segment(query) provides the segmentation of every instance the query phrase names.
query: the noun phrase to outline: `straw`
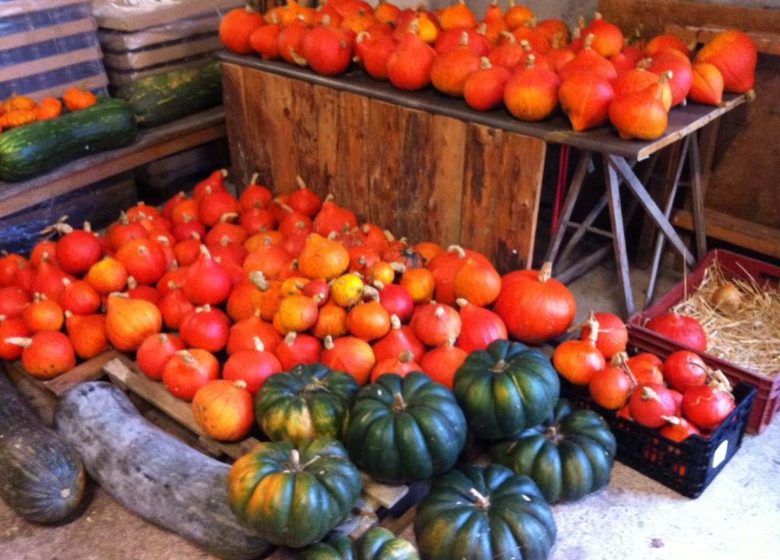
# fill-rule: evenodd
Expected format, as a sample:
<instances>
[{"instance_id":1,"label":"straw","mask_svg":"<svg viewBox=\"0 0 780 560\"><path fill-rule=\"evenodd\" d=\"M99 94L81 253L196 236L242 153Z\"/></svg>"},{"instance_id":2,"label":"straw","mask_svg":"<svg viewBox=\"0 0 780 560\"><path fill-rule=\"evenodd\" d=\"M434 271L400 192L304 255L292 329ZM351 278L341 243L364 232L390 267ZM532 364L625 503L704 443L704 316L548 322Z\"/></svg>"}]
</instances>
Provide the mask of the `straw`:
<instances>
[{"instance_id":1,"label":"straw","mask_svg":"<svg viewBox=\"0 0 780 560\"><path fill-rule=\"evenodd\" d=\"M720 358L752 371L772 377L780 375L780 289L767 283L761 285L741 266L743 277L729 276L717 260L706 270L701 283L686 299L672 308L676 312L693 317L699 321L707 334L708 342L707 354ZM713 295L720 288L727 284L733 285L742 297L736 310L730 313L718 308L712 301Z\"/></svg>"}]
</instances>

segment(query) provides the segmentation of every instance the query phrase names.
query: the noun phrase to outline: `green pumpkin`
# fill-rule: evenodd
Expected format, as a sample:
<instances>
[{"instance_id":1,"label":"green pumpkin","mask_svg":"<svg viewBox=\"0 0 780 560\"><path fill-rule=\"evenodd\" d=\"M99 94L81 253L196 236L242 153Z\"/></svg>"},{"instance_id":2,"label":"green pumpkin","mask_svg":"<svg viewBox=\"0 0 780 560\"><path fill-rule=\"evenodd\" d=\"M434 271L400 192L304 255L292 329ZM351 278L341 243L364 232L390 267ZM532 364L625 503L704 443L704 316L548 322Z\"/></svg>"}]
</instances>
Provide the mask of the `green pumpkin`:
<instances>
[{"instance_id":1,"label":"green pumpkin","mask_svg":"<svg viewBox=\"0 0 780 560\"><path fill-rule=\"evenodd\" d=\"M228 476L228 498L231 508L239 521L273 544L298 548L320 541L325 535L349 515L361 492L360 473L350 460L344 447L338 441L323 438L295 447L290 442L262 442L251 452L239 458L233 465Z\"/></svg>"},{"instance_id":2,"label":"green pumpkin","mask_svg":"<svg viewBox=\"0 0 780 560\"><path fill-rule=\"evenodd\" d=\"M390 531L381 527L374 527L362 535L356 542L352 543L349 538L342 536L335 539L326 544L320 543L307 548L298 555L298 560L420 560L415 548L409 541L396 536Z\"/></svg>"},{"instance_id":3,"label":"green pumpkin","mask_svg":"<svg viewBox=\"0 0 780 560\"><path fill-rule=\"evenodd\" d=\"M402 378L396 374L385 374L375 383L364 387L360 392L354 406L344 440L351 457L359 467L376 480L392 484L423 480L448 471L453 467L465 443L467 427L464 416L451 392L445 387L419 372L413 372Z\"/></svg>"},{"instance_id":4,"label":"green pumpkin","mask_svg":"<svg viewBox=\"0 0 780 560\"><path fill-rule=\"evenodd\" d=\"M491 560L495 559L546 560L555 541L556 527L552 511L534 482L526 476L517 475L505 467L494 464L486 467L471 465L453 471L434 481L430 493L418 506L414 526L418 549L423 560Z\"/></svg>"},{"instance_id":5,"label":"green pumpkin","mask_svg":"<svg viewBox=\"0 0 780 560\"><path fill-rule=\"evenodd\" d=\"M468 420L469 427L478 437L490 440L506 439L518 435L524 430L543 422L551 413L559 398L560 386L558 375L547 357L539 350L531 349L520 343L498 340L493 342L483 351L472 352L455 374L454 392Z\"/></svg>"},{"instance_id":6,"label":"green pumpkin","mask_svg":"<svg viewBox=\"0 0 780 560\"><path fill-rule=\"evenodd\" d=\"M345 373L333 370L322 364L312 365L297 365L288 372L274 375L268 378L255 398L255 417L263 432L273 441L289 441L296 444L322 437L341 439L350 411L359 387L353 377Z\"/></svg>"},{"instance_id":7,"label":"green pumpkin","mask_svg":"<svg viewBox=\"0 0 780 560\"><path fill-rule=\"evenodd\" d=\"M500 443L492 447L490 453L496 461L508 467L518 474L528 475L535 481L547 500L551 503L575 501L607 485L610 478L616 450L616 440L604 419L594 412L587 410L573 410L567 400L561 399L556 406L553 414L544 424L527 430L520 435L518 439Z\"/></svg>"}]
</instances>

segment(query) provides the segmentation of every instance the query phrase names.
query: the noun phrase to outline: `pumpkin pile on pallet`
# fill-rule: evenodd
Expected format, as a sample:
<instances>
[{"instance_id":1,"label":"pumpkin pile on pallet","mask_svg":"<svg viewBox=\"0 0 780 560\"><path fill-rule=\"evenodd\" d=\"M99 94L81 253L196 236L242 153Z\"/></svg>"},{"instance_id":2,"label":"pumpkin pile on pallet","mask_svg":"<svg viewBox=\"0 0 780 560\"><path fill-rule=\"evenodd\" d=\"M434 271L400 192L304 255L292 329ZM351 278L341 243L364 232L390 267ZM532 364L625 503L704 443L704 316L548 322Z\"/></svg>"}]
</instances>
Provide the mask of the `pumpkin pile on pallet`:
<instances>
[{"instance_id":1,"label":"pumpkin pile on pallet","mask_svg":"<svg viewBox=\"0 0 780 560\"><path fill-rule=\"evenodd\" d=\"M559 378L548 357L529 346L561 336L570 326L577 308L571 292L549 275L549 269L510 272L502 277L483 255L466 249L398 240L374 224L360 224L352 211L320 198L302 182L291 194L276 196L254 178L236 197L226 188L222 169L195 186L190 197L179 193L160 209L139 204L127 210L103 234L57 222L27 257L10 253L0 260L0 358L20 361L29 376L51 380L110 348L135 355L139 370L182 401L192 401L192 413L201 430L218 441L240 441L255 432L265 439L230 467L200 454L143 420L116 385L99 381L79 384L62 397L55 418L56 431L79 453L88 473L121 502L142 517L184 535L223 558L253 558L273 544L298 548L317 545L305 553L314 559L322 549L345 550L338 538L316 546L350 514L361 492L361 473L391 486L433 479L431 493L419 504L414 525L421 558L464 558L483 551L490 557L518 553L544 559L554 544L556 526L548 503L578 499L608 484L616 442L603 418L588 410L572 411L559 396ZM501 461L513 467L459 464L469 431L487 446L506 445ZM355 542L355 549L409 550L410 544L376 531ZM522 470L512 457L520 447L547 467ZM23 461L9 452L3 459L19 480L36 474L22 469ZM489 539L482 526L500 527L507 537L499 542ZM194 507L210 519L192 521L181 516ZM21 501L2 483L3 496L13 507ZM65 515L72 510L59 498L46 495ZM210 516L214 508L227 513L216 526ZM47 520L35 511L17 509L32 519Z\"/></svg>"},{"instance_id":2,"label":"pumpkin pile on pallet","mask_svg":"<svg viewBox=\"0 0 780 560\"><path fill-rule=\"evenodd\" d=\"M384 1L375 8L362 0L329 0L316 10L291 2L261 15L248 9L231 10L221 21L220 36L227 49L238 54L257 54L268 60L279 59L330 77L350 70L353 59L371 78L388 81L397 88L409 92L432 86L443 95L462 98L475 111L489 111L504 106L514 118L533 122L548 119L560 106L576 132L612 123L622 139L654 140L667 129L669 110L688 101L709 105L720 105L723 93L748 93L753 89L757 52L752 40L740 31L726 31L716 36L695 55L683 41L672 35L659 35L647 41L638 38L630 43L618 27L596 15L587 26L583 18L573 35L564 21L552 18L538 23L529 7L513 4L503 13L497 0L491 2L481 22L463 0L435 12L419 9L402 9Z\"/></svg>"}]
</instances>

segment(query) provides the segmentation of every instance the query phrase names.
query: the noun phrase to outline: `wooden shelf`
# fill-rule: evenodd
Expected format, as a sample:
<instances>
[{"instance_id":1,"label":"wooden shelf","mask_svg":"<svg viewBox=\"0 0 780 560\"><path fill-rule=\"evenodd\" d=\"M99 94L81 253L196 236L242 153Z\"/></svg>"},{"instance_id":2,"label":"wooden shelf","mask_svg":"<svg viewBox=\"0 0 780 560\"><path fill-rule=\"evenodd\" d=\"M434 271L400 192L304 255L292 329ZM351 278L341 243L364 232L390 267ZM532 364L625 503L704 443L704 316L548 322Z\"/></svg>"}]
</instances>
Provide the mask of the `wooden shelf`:
<instances>
[{"instance_id":1,"label":"wooden shelf","mask_svg":"<svg viewBox=\"0 0 780 560\"><path fill-rule=\"evenodd\" d=\"M223 107L217 107L162 126L140 131L134 144L128 147L97 154L80 159L42 175L23 182L9 183L0 182L0 218L11 215L44 200L56 197L161 158L226 136Z\"/></svg>"},{"instance_id":2,"label":"wooden shelf","mask_svg":"<svg viewBox=\"0 0 780 560\"><path fill-rule=\"evenodd\" d=\"M704 212L706 224L706 232L707 236L776 258L780 258L780 229L771 228L740 218L705 208ZM691 213L686 210L678 210L673 217L673 225L691 230L693 226Z\"/></svg>"}]
</instances>

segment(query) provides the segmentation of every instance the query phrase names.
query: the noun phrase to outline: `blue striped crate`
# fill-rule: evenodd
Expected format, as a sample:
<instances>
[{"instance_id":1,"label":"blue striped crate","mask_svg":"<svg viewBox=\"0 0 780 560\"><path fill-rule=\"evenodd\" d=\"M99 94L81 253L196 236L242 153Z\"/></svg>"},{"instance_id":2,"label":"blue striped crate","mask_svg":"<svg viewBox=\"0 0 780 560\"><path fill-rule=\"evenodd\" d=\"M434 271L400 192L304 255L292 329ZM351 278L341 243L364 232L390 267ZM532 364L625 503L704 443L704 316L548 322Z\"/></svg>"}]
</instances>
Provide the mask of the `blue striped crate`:
<instances>
[{"instance_id":1,"label":"blue striped crate","mask_svg":"<svg viewBox=\"0 0 780 560\"><path fill-rule=\"evenodd\" d=\"M76 86L106 95L108 82L103 64L96 24L91 12L91 4L82 0L0 0L0 99L22 94L37 98L49 95L60 96L69 86Z\"/></svg>"}]
</instances>

